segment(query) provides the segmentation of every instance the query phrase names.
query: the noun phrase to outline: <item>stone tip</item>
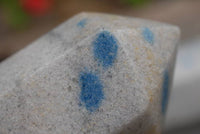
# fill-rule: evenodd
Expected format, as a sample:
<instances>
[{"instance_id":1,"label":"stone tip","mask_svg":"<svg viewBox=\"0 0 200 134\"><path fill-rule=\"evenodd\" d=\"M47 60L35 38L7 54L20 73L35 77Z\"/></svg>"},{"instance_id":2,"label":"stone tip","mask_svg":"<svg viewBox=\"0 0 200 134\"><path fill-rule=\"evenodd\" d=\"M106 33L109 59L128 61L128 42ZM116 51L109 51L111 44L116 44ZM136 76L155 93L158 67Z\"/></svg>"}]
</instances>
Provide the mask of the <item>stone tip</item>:
<instances>
[{"instance_id":1,"label":"stone tip","mask_svg":"<svg viewBox=\"0 0 200 134\"><path fill-rule=\"evenodd\" d=\"M67 21L4 62L0 64L0 133L4 134L11 133L45 134L66 133L72 134L76 133L80 134L89 133L95 134L104 133L102 134L130 133L141 134L160 133L162 128L161 121L166 107L171 81L172 64L174 64L175 46L180 35L180 31L178 27L158 22L135 18L97 13L82 12Z\"/></svg>"}]
</instances>

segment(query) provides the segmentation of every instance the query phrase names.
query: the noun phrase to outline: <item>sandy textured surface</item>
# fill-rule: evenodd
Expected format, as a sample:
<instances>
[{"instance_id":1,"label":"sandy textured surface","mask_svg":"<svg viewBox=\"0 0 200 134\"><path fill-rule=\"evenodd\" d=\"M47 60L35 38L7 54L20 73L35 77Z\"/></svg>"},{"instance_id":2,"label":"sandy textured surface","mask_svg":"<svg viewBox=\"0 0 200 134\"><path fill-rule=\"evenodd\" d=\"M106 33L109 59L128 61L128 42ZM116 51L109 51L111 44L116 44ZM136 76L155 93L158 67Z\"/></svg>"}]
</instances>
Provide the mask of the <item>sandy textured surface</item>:
<instances>
[{"instance_id":1,"label":"sandy textured surface","mask_svg":"<svg viewBox=\"0 0 200 134\"><path fill-rule=\"evenodd\" d=\"M179 36L179 29L175 26L146 20L109 15L92 13L81 13L61 25L28 46L24 49L0 64L0 133L5 134L90 134L117 134L122 133L147 134L156 134L161 132L162 117L166 109L168 94L172 76L176 50L176 46Z\"/></svg>"}]
</instances>

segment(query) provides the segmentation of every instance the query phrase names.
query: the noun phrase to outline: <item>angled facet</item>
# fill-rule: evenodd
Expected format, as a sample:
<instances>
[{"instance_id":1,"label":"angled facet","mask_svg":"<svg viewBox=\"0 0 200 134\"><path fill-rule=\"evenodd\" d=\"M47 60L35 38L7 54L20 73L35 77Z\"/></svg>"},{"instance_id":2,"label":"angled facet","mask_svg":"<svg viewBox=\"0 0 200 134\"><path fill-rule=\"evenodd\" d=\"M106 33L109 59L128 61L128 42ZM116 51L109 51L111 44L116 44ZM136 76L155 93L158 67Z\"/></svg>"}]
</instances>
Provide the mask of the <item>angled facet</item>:
<instances>
[{"instance_id":1,"label":"angled facet","mask_svg":"<svg viewBox=\"0 0 200 134\"><path fill-rule=\"evenodd\" d=\"M77 15L45 35L5 61L0 64L0 133L5 134L15 133L18 134L100 134L118 134L122 133L147 134L157 134L161 132L163 115L166 110L167 100L172 79L174 62L176 51L176 44L179 38L180 33L178 28L171 25L140 19L93 13L82 13Z\"/></svg>"}]
</instances>

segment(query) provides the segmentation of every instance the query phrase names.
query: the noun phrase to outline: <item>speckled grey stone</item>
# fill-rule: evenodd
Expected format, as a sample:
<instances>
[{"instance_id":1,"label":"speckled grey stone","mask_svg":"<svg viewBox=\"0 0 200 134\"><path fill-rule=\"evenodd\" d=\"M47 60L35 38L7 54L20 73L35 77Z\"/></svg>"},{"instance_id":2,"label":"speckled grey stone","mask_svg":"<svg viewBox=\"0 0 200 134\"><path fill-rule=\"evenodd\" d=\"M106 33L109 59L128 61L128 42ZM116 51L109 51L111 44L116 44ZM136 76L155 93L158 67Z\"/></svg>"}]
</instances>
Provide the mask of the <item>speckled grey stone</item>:
<instances>
[{"instance_id":1,"label":"speckled grey stone","mask_svg":"<svg viewBox=\"0 0 200 134\"><path fill-rule=\"evenodd\" d=\"M34 42L24 49L9 58L0 64L0 134L123 134L133 133L136 134L157 134L161 132L163 115L164 114L167 100L167 94L163 95L163 90L169 90L172 79L174 62L176 51L176 44L179 38L180 33L178 28L167 24L140 19L93 13L81 13L72 18ZM93 74L86 77L89 73Z\"/></svg>"}]
</instances>

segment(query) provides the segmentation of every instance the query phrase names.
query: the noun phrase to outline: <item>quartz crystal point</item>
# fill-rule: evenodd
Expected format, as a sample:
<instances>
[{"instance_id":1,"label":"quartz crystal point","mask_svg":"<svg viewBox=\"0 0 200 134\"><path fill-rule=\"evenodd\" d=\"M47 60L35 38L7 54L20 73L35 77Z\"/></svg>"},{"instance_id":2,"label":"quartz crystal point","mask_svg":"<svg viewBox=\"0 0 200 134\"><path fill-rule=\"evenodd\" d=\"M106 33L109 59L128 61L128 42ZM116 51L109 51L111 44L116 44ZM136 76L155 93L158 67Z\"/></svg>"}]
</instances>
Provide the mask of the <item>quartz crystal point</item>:
<instances>
[{"instance_id":1,"label":"quartz crystal point","mask_svg":"<svg viewBox=\"0 0 200 134\"><path fill-rule=\"evenodd\" d=\"M91 13L80 13L32 43L27 47L12 56L0 64L0 134L129 134L161 134L163 118L166 110L170 87L172 80L176 49L176 45L179 38L180 30L175 26L166 24L142 19L103 14Z\"/></svg>"}]
</instances>

